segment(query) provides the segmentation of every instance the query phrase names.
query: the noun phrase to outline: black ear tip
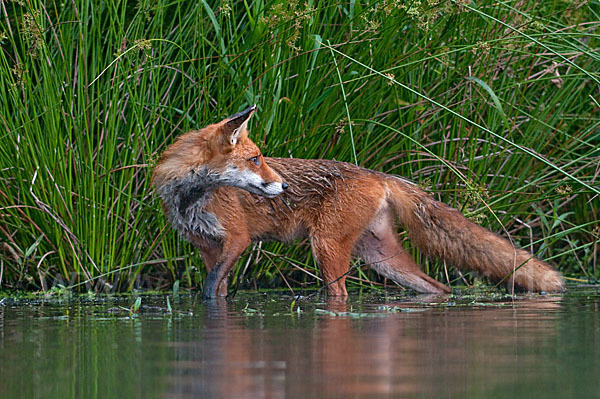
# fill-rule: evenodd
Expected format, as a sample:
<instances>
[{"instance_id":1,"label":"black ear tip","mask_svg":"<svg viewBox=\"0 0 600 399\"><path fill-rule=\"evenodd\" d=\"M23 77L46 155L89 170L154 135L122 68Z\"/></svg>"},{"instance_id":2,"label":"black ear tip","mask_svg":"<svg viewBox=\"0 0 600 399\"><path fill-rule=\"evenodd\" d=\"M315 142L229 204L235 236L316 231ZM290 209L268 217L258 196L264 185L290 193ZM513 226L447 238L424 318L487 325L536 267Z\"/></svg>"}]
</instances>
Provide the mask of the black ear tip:
<instances>
[{"instance_id":1,"label":"black ear tip","mask_svg":"<svg viewBox=\"0 0 600 399\"><path fill-rule=\"evenodd\" d=\"M227 118L230 121L238 120L242 122L239 123L241 123L250 117L253 112L257 109L257 105L255 104L242 111Z\"/></svg>"}]
</instances>

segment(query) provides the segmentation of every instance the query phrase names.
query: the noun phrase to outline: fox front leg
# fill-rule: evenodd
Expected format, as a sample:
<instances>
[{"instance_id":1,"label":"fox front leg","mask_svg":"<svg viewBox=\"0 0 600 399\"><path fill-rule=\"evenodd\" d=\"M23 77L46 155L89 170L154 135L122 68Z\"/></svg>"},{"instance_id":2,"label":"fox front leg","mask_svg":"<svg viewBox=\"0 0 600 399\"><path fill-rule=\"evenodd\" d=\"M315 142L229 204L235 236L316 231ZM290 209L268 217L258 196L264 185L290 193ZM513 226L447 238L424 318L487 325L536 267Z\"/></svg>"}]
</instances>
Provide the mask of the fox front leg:
<instances>
[{"instance_id":1,"label":"fox front leg","mask_svg":"<svg viewBox=\"0 0 600 399\"><path fill-rule=\"evenodd\" d=\"M203 299L211 299L216 298L217 294L217 290L222 280L224 275L227 275L224 271L223 263L217 263L210 271L207 276L204 283L203 292Z\"/></svg>"},{"instance_id":2,"label":"fox front leg","mask_svg":"<svg viewBox=\"0 0 600 399\"><path fill-rule=\"evenodd\" d=\"M250 241L249 235L246 234L242 235L238 235L234 241L227 241L224 243L220 258L208 274L203 287L203 299L211 299L216 298L219 287L224 278L225 280L229 272L237 260L249 245Z\"/></svg>"}]
</instances>

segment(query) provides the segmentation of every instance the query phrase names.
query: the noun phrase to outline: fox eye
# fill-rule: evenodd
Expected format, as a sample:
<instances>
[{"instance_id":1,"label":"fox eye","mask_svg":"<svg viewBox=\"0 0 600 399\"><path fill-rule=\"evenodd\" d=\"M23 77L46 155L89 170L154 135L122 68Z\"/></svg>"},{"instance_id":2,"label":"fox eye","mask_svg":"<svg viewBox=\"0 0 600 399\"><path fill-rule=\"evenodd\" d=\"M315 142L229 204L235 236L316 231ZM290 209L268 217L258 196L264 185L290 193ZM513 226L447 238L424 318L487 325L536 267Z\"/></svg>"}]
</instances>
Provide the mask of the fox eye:
<instances>
[{"instance_id":1,"label":"fox eye","mask_svg":"<svg viewBox=\"0 0 600 399\"><path fill-rule=\"evenodd\" d=\"M256 156L249 159L249 161L253 163L257 166L260 166L261 162L260 157L258 156Z\"/></svg>"}]
</instances>

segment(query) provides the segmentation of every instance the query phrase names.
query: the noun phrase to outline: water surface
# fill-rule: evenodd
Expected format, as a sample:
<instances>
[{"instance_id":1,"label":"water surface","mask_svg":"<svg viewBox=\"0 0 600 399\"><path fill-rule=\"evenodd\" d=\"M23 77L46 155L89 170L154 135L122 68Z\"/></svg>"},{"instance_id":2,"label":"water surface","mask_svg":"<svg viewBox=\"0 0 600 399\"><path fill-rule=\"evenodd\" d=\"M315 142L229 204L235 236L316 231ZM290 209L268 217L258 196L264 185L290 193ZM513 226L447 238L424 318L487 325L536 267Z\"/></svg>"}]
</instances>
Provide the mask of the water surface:
<instances>
[{"instance_id":1,"label":"water surface","mask_svg":"<svg viewBox=\"0 0 600 399\"><path fill-rule=\"evenodd\" d=\"M352 293L347 303L318 298L297 302L291 309L292 295L277 293L239 293L233 300L205 303L193 295L169 296L172 313L168 312L166 296L144 296L138 313L132 317L127 310L136 300L132 297L83 297L28 301L1 300L0 309L0 398L415 398L504 398L527 397L564 398L600 397L600 291L596 288L572 289L565 296L531 295L511 298L388 296L382 293Z\"/></svg>"}]
</instances>

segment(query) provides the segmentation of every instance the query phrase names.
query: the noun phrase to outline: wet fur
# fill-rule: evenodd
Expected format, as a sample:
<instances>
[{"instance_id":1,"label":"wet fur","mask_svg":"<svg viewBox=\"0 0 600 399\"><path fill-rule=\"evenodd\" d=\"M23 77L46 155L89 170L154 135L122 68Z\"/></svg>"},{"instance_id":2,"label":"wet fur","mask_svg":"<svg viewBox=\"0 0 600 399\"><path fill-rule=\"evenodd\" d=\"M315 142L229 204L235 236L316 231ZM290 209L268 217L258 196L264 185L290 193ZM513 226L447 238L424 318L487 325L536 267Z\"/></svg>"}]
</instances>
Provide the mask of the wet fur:
<instances>
[{"instance_id":1,"label":"wet fur","mask_svg":"<svg viewBox=\"0 0 600 399\"><path fill-rule=\"evenodd\" d=\"M196 170L192 170L180 179L173 179L157 187L157 191L163 202L163 207L174 228L180 232L186 238L190 235L206 236L218 239L224 237L225 231L215 215L205 210L205 206L212 198L212 193L217 186L215 179L211 177L207 168L200 168Z\"/></svg>"},{"instance_id":2,"label":"wet fur","mask_svg":"<svg viewBox=\"0 0 600 399\"><path fill-rule=\"evenodd\" d=\"M205 297L227 294L227 274L239 257L252 241L271 240L286 242L308 237L330 295L347 296L344 274L348 269L352 254L359 256L380 274L398 283L420 292L448 293L450 288L423 273L415 262L396 240L396 221L408 231L411 242L427 255L442 259L463 270L473 270L495 282L501 282L525 291L563 291L564 285L561 275L548 264L513 246L508 241L469 221L456 210L435 200L411 183L399 178L337 161L278 158L265 158L260 174L268 182L286 181L290 188L280 195L270 199L218 181L219 175L232 166L229 155L223 155L223 160L206 157L206 152L214 151L214 135L208 131L187 133L196 137L195 142L185 135L166 151L153 174L153 179L168 217L175 228L199 249L209 273L204 288ZM242 137L241 145L252 147L245 156L255 151L255 144ZM198 141L202 143L204 150L197 150Z\"/></svg>"}]
</instances>

